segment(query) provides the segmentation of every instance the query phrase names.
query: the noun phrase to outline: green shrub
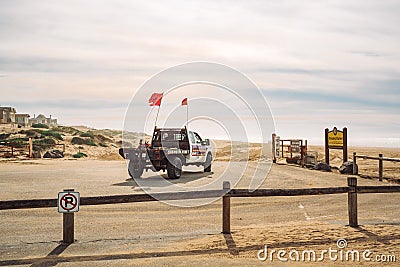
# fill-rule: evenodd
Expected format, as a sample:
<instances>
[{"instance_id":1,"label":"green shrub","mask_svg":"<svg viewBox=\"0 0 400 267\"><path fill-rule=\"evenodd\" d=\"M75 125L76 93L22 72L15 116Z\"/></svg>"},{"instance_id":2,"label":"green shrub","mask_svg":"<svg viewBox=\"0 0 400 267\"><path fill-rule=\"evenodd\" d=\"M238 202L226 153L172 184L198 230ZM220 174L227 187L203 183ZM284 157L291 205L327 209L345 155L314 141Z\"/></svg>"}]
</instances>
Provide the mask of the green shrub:
<instances>
[{"instance_id":1,"label":"green shrub","mask_svg":"<svg viewBox=\"0 0 400 267\"><path fill-rule=\"evenodd\" d=\"M82 137L87 137L94 138L94 133L90 131L86 131L88 132L82 133L79 135Z\"/></svg>"},{"instance_id":2,"label":"green shrub","mask_svg":"<svg viewBox=\"0 0 400 267\"><path fill-rule=\"evenodd\" d=\"M29 137L36 137L37 133L38 135L38 130L32 129L28 130L23 130L19 131L19 134L24 134Z\"/></svg>"},{"instance_id":3,"label":"green shrub","mask_svg":"<svg viewBox=\"0 0 400 267\"><path fill-rule=\"evenodd\" d=\"M33 141L33 150L36 151L43 151L48 149L50 147L46 145L54 145L57 143L51 138L45 138L41 139L38 139Z\"/></svg>"},{"instance_id":4,"label":"green shrub","mask_svg":"<svg viewBox=\"0 0 400 267\"><path fill-rule=\"evenodd\" d=\"M0 144L2 144L16 147L17 148L22 148L22 147L27 145L27 140L28 142L29 138L10 138L12 139L8 139L0 140Z\"/></svg>"},{"instance_id":5,"label":"green shrub","mask_svg":"<svg viewBox=\"0 0 400 267\"><path fill-rule=\"evenodd\" d=\"M38 138L38 134L40 134L43 138L43 136L48 137L52 137L58 140L62 141L63 139L62 134L56 131L45 130L37 129L31 129L29 130L23 130L19 131L19 134L25 134L29 137L31 137Z\"/></svg>"},{"instance_id":6,"label":"green shrub","mask_svg":"<svg viewBox=\"0 0 400 267\"><path fill-rule=\"evenodd\" d=\"M44 124L38 123L39 124L34 124L30 127L35 128L42 128L49 129L49 126Z\"/></svg>"},{"instance_id":7,"label":"green shrub","mask_svg":"<svg viewBox=\"0 0 400 267\"><path fill-rule=\"evenodd\" d=\"M74 158L80 158L87 157L87 154L86 154L82 152L79 152L73 155Z\"/></svg>"},{"instance_id":8,"label":"green shrub","mask_svg":"<svg viewBox=\"0 0 400 267\"><path fill-rule=\"evenodd\" d=\"M1 133L0 136L0 140L10 138L8 137L12 134L8 133Z\"/></svg>"},{"instance_id":9,"label":"green shrub","mask_svg":"<svg viewBox=\"0 0 400 267\"><path fill-rule=\"evenodd\" d=\"M44 136L47 136L54 137L54 138L62 141L63 139L62 135L58 132L52 131L46 131L40 130L39 133Z\"/></svg>"},{"instance_id":10,"label":"green shrub","mask_svg":"<svg viewBox=\"0 0 400 267\"><path fill-rule=\"evenodd\" d=\"M107 145L103 143L99 143L100 146L103 147L109 147Z\"/></svg>"},{"instance_id":11,"label":"green shrub","mask_svg":"<svg viewBox=\"0 0 400 267\"><path fill-rule=\"evenodd\" d=\"M68 126L55 126L57 127L52 127L51 130L54 131L58 132L71 134L74 135L78 135L75 133L79 132L77 133L81 132L76 129L72 127Z\"/></svg>"},{"instance_id":12,"label":"green shrub","mask_svg":"<svg viewBox=\"0 0 400 267\"><path fill-rule=\"evenodd\" d=\"M40 144L53 145L57 143L53 140L55 139L49 138L44 138L42 139L38 139L33 141L33 144Z\"/></svg>"},{"instance_id":13,"label":"green shrub","mask_svg":"<svg viewBox=\"0 0 400 267\"><path fill-rule=\"evenodd\" d=\"M85 144L88 145L93 146L97 146L95 142L94 143L93 139L85 139Z\"/></svg>"},{"instance_id":14,"label":"green shrub","mask_svg":"<svg viewBox=\"0 0 400 267\"><path fill-rule=\"evenodd\" d=\"M78 137L73 137L71 141L72 144L79 145L83 145L85 140L85 139Z\"/></svg>"},{"instance_id":15,"label":"green shrub","mask_svg":"<svg viewBox=\"0 0 400 267\"><path fill-rule=\"evenodd\" d=\"M94 143L93 139L86 139L79 137L73 137L71 141L72 144L79 145L83 145L98 146Z\"/></svg>"}]
</instances>

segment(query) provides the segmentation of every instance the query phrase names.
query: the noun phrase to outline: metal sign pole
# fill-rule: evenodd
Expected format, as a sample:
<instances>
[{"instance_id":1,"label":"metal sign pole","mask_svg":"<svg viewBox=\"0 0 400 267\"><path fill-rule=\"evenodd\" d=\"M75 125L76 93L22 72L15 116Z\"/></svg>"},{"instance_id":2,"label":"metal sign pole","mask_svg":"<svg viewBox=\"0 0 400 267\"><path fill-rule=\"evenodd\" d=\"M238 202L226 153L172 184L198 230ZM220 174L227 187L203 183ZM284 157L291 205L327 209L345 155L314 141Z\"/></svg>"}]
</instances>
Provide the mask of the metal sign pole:
<instances>
[{"instance_id":1,"label":"metal sign pole","mask_svg":"<svg viewBox=\"0 0 400 267\"><path fill-rule=\"evenodd\" d=\"M72 244L74 241L74 212L69 212L71 213L63 213L63 243L68 244ZM65 189L62 191L67 192L72 192L75 190L73 189Z\"/></svg>"}]
</instances>

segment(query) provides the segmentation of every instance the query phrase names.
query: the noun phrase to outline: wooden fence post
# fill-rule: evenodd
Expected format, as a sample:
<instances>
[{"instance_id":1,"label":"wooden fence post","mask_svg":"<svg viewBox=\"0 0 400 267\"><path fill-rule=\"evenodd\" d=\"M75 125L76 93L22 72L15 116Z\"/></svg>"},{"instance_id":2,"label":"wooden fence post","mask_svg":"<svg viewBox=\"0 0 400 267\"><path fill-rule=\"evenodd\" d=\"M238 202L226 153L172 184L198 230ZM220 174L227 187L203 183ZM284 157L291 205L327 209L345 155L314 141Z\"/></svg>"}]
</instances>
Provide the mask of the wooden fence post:
<instances>
[{"instance_id":1,"label":"wooden fence post","mask_svg":"<svg viewBox=\"0 0 400 267\"><path fill-rule=\"evenodd\" d=\"M353 175L356 175L358 170L357 169L357 161L356 152L354 152L353 155Z\"/></svg>"},{"instance_id":2,"label":"wooden fence post","mask_svg":"<svg viewBox=\"0 0 400 267\"><path fill-rule=\"evenodd\" d=\"M223 197L222 199L223 203L223 209L222 213L223 217L223 222L222 233L225 234L229 234L231 233L230 228L230 198L229 194L230 186L230 182L228 181L224 181L223 184L223 190L226 191L227 191Z\"/></svg>"},{"instance_id":3,"label":"wooden fence post","mask_svg":"<svg viewBox=\"0 0 400 267\"><path fill-rule=\"evenodd\" d=\"M272 135L272 151L273 163L276 163L277 159L276 158L276 149L275 145L276 147L275 141L276 135L274 132Z\"/></svg>"},{"instance_id":4,"label":"wooden fence post","mask_svg":"<svg viewBox=\"0 0 400 267\"><path fill-rule=\"evenodd\" d=\"M379 181L382 181L383 175L383 154L379 154Z\"/></svg>"},{"instance_id":5,"label":"wooden fence post","mask_svg":"<svg viewBox=\"0 0 400 267\"><path fill-rule=\"evenodd\" d=\"M344 127L343 130L343 163L347 162L348 160L348 147L347 142L348 144L347 139L347 127Z\"/></svg>"},{"instance_id":6,"label":"wooden fence post","mask_svg":"<svg viewBox=\"0 0 400 267\"><path fill-rule=\"evenodd\" d=\"M31 136L29 139L29 158L33 158L33 140Z\"/></svg>"},{"instance_id":7,"label":"wooden fence post","mask_svg":"<svg viewBox=\"0 0 400 267\"><path fill-rule=\"evenodd\" d=\"M324 141L325 145L325 163L329 165L330 161L329 156L329 144L328 146L329 141L328 136L329 130L327 127L325 130L325 143Z\"/></svg>"},{"instance_id":8,"label":"wooden fence post","mask_svg":"<svg viewBox=\"0 0 400 267\"><path fill-rule=\"evenodd\" d=\"M348 184L349 188L348 195L348 206L349 226L352 227L358 227L358 223L357 204L357 178L353 177L348 177Z\"/></svg>"},{"instance_id":9,"label":"wooden fence post","mask_svg":"<svg viewBox=\"0 0 400 267\"><path fill-rule=\"evenodd\" d=\"M72 213L63 213L63 243L68 244L72 244L74 241L74 212L70 212ZM73 189L65 189L62 191L66 192L70 192L75 190Z\"/></svg>"}]
</instances>

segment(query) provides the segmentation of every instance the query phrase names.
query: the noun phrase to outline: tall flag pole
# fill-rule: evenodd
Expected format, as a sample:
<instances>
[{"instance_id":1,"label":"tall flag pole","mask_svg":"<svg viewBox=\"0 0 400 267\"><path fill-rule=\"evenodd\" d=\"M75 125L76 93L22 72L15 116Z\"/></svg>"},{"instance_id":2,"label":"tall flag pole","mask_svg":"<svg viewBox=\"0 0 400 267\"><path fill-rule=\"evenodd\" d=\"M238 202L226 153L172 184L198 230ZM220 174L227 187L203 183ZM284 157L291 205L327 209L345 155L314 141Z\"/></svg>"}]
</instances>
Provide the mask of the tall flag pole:
<instances>
[{"instance_id":1,"label":"tall flag pole","mask_svg":"<svg viewBox=\"0 0 400 267\"><path fill-rule=\"evenodd\" d=\"M182 101L181 105L183 106L186 105L187 109L186 116L187 114L187 119L186 126L188 129L188 99L186 98L185 97Z\"/></svg>"},{"instance_id":2,"label":"tall flag pole","mask_svg":"<svg viewBox=\"0 0 400 267\"><path fill-rule=\"evenodd\" d=\"M150 106L158 106L158 108L155 122L155 126L156 126L159 113L161 102L163 95L163 93L153 93L149 99L148 102Z\"/></svg>"}]
</instances>

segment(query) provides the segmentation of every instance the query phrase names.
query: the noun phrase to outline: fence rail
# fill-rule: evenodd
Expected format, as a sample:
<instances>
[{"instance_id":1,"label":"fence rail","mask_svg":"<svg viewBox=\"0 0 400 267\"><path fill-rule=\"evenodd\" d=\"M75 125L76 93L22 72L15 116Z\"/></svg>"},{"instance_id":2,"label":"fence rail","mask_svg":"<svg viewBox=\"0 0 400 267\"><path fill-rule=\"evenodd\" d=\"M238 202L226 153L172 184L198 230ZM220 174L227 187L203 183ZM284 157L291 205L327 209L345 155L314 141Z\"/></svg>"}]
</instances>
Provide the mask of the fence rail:
<instances>
[{"instance_id":1,"label":"fence rail","mask_svg":"<svg viewBox=\"0 0 400 267\"><path fill-rule=\"evenodd\" d=\"M16 146L5 144L0 144L0 153L4 153L6 155L7 153L11 154L11 157L14 157L14 154L19 153L19 154L23 154L23 152L24 152L28 149L26 145L20 146Z\"/></svg>"},{"instance_id":2,"label":"fence rail","mask_svg":"<svg viewBox=\"0 0 400 267\"><path fill-rule=\"evenodd\" d=\"M151 195L147 194L137 194L121 195L105 196L83 197L80 198L80 205L93 205L116 204L138 202L146 202L162 200L174 200L195 199L208 198L219 197L229 192L226 190L209 190L207 191L177 192L175 193L156 193ZM0 201L0 210L13 209L42 208L57 207L57 199L34 199L30 200L16 200Z\"/></svg>"},{"instance_id":3,"label":"fence rail","mask_svg":"<svg viewBox=\"0 0 400 267\"><path fill-rule=\"evenodd\" d=\"M106 196L80 197L80 205L93 205L116 204L138 202L146 202L164 200L178 200L222 197L222 233L230 233L230 212L231 208L230 201L231 197L256 197L279 196L297 196L314 195L337 194L348 193L348 207L349 225L352 227L358 227L357 202L357 193L400 193L400 186L357 186L357 178L353 177L348 177L348 187L318 188L284 189L259 189L252 191L245 189L230 189L230 182L224 182L222 190L214 190L187 192L159 193L150 195L146 194L135 194ZM43 208L57 207L57 199L34 199L30 200L14 200L0 201L0 210ZM63 239L65 243L73 243L73 233L64 230L65 228L74 229L73 225L74 221L73 219L74 213L64 214L64 225L63 230L64 232ZM66 223L67 216L69 223Z\"/></svg>"},{"instance_id":4,"label":"fence rail","mask_svg":"<svg viewBox=\"0 0 400 267\"><path fill-rule=\"evenodd\" d=\"M362 155L357 155L355 151L353 154L353 163L354 161L353 168L353 175L356 175L358 171L356 163L357 163L357 158L367 159L374 160L378 160L379 162L378 167L379 177L379 181L382 181L383 177L383 161L396 162L400 162L400 159L394 158L383 157L383 154L379 154L379 156L378 157Z\"/></svg>"},{"instance_id":5,"label":"fence rail","mask_svg":"<svg viewBox=\"0 0 400 267\"><path fill-rule=\"evenodd\" d=\"M64 144L56 143L58 144L34 144L31 139L30 139L27 145L23 145L15 146L11 145L8 143L0 143L0 153L10 153L13 158L17 151L20 155L21 155L25 153L31 158L33 157L33 146L38 147L62 147L62 151L64 154L66 145Z\"/></svg>"},{"instance_id":6,"label":"fence rail","mask_svg":"<svg viewBox=\"0 0 400 267\"><path fill-rule=\"evenodd\" d=\"M255 197L278 196L294 196L315 195L336 194L347 193L349 189L346 187L337 187L335 188L315 188L293 189L258 189L252 192L246 189L233 189L227 194L231 197Z\"/></svg>"},{"instance_id":7,"label":"fence rail","mask_svg":"<svg viewBox=\"0 0 400 267\"><path fill-rule=\"evenodd\" d=\"M380 159L380 157L369 156L363 155L356 155L357 158L368 159L375 160L379 160L395 162L400 162L400 159L395 158L383 157Z\"/></svg>"}]
</instances>

